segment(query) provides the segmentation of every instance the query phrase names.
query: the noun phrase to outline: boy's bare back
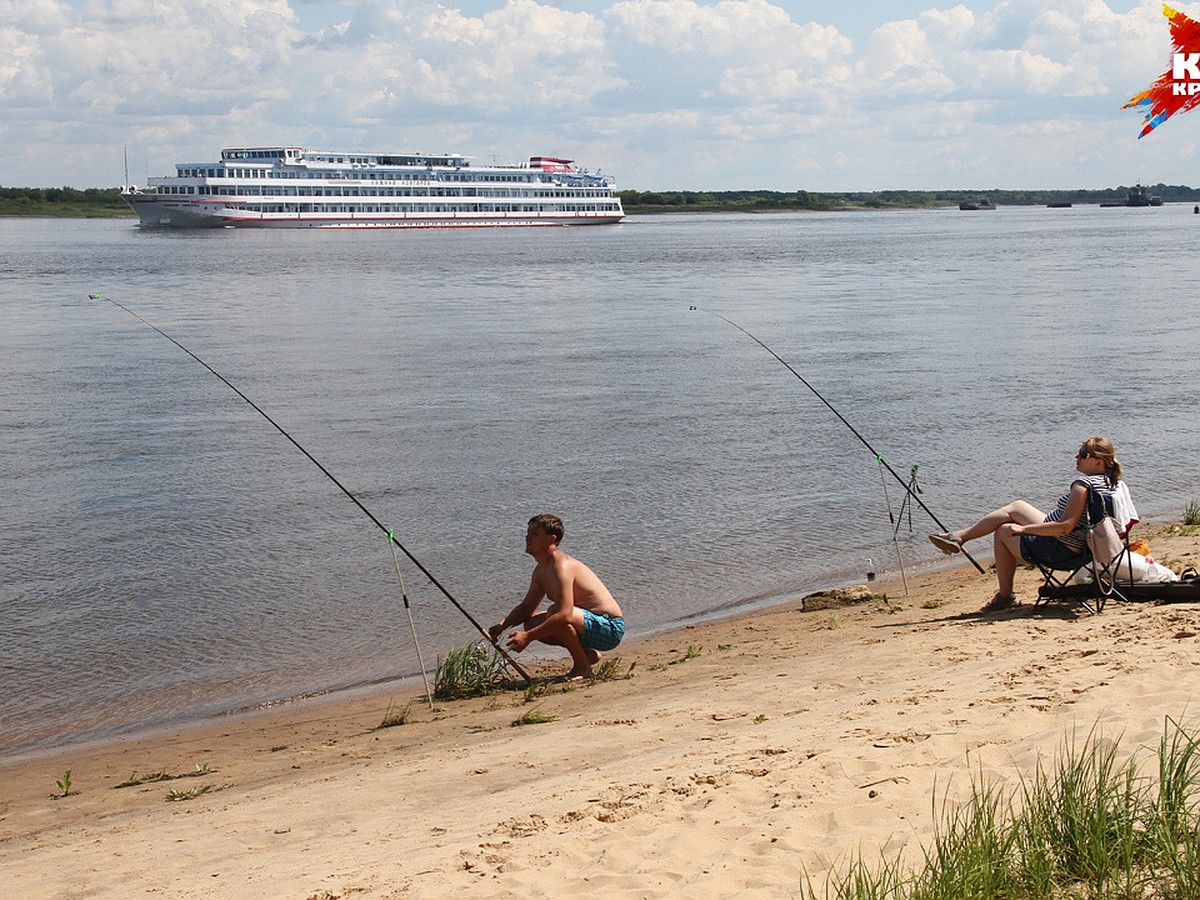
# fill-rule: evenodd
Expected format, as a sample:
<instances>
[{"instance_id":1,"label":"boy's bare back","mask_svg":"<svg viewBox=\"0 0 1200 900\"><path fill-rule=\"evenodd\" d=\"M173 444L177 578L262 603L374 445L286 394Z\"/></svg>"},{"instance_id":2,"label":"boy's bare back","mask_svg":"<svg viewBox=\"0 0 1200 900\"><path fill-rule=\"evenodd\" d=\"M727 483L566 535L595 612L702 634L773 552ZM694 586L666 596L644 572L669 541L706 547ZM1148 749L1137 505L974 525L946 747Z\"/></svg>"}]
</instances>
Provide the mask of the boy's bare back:
<instances>
[{"instance_id":1,"label":"boy's bare back","mask_svg":"<svg viewBox=\"0 0 1200 900\"><path fill-rule=\"evenodd\" d=\"M556 607L563 603L563 586L569 583L572 588L572 605L596 613L622 617L620 607L598 576L585 563L556 548L551 551L549 560L539 561L533 573L533 579L536 585Z\"/></svg>"}]
</instances>

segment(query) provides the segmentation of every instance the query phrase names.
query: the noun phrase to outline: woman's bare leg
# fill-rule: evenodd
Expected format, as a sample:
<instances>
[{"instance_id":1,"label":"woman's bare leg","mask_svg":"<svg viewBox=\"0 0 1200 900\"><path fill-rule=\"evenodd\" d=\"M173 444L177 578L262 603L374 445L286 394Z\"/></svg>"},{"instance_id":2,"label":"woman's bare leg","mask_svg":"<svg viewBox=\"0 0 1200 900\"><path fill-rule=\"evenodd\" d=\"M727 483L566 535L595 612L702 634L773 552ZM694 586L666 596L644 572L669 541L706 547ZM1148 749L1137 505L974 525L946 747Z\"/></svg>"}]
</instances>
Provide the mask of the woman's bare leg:
<instances>
[{"instance_id":1,"label":"woman's bare leg","mask_svg":"<svg viewBox=\"0 0 1200 900\"><path fill-rule=\"evenodd\" d=\"M968 528L949 532L962 543L996 532L1003 524L1018 524L1022 525L1039 523L1044 521L1046 515L1025 500L1017 500L989 513Z\"/></svg>"},{"instance_id":2,"label":"woman's bare leg","mask_svg":"<svg viewBox=\"0 0 1200 900\"><path fill-rule=\"evenodd\" d=\"M1011 597L1013 593L1014 578L1017 565L1022 558L1020 548L1020 537L1012 533L1010 523L1005 523L995 530L994 541L994 559L997 577L999 593Z\"/></svg>"}]
</instances>

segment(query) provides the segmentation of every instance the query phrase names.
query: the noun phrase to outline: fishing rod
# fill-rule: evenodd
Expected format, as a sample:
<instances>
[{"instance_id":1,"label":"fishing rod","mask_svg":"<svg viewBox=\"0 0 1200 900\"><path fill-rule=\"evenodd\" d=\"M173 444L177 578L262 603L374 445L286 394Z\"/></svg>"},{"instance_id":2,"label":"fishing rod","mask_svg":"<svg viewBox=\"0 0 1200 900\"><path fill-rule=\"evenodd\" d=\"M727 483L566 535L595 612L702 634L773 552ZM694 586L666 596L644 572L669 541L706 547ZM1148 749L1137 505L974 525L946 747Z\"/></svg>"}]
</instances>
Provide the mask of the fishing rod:
<instances>
[{"instance_id":1,"label":"fishing rod","mask_svg":"<svg viewBox=\"0 0 1200 900\"><path fill-rule=\"evenodd\" d=\"M329 478L388 538L453 605L527 683L533 682L531 676L513 659L472 615L403 544L394 537L393 531L386 526L318 460L267 413L230 381L176 339L125 305L106 296L98 294L88 294L89 299L105 301L123 310L165 338L197 362L232 390L265 419Z\"/></svg>"},{"instance_id":2,"label":"fishing rod","mask_svg":"<svg viewBox=\"0 0 1200 900\"><path fill-rule=\"evenodd\" d=\"M705 312L725 322L740 331L764 349L788 370L824 404L858 439L872 454L880 465L888 471L904 488L907 495L924 510L942 531L949 530L917 495L918 491L914 490L891 466L883 457L849 421L807 380L800 373L769 346L753 334L739 324L720 314L699 306L691 305L689 310ZM961 552L982 575L986 570L962 547Z\"/></svg>"}]
</instances>

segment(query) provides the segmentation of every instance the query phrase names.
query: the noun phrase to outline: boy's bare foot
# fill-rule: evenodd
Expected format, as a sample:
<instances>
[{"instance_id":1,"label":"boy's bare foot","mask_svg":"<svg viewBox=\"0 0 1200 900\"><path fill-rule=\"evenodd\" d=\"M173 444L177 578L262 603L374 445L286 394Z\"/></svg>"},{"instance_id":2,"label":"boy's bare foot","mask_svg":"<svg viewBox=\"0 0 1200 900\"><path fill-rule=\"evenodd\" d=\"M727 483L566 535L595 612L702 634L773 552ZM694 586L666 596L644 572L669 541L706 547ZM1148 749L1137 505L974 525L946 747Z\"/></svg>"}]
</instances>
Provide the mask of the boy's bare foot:
<instances>
[{"instance_id":1,"label":"boy's bare foot","mask_svg":"<svg viewBox=\"0 0 1200 900\"><path fill-rule=\"evenodd\" d=\"M565 676L565 680L569 682L579 681L592 678L594 674L590 668L586 670L573 669Z\"/></svg>"}]
</instances>

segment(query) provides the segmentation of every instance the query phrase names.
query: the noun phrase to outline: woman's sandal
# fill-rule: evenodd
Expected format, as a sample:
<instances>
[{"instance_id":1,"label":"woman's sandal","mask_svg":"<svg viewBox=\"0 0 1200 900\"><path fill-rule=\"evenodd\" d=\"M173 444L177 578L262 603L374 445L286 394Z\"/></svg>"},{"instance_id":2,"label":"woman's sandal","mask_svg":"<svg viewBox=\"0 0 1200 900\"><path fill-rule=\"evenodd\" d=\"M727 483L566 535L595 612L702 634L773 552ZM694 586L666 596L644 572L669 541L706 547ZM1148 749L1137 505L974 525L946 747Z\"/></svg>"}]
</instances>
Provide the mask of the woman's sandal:
<instances>
[{"instance_id":1,"label":"woman's sandal","mask_svg":"<svg viewBox=\"0 0 1200 900\"><path fill-rule=\"evenodd\" d=\"M943 533L932 533L928 535L930 542L945 554L954 554L960 552L962 547L962 541L947 531Z\"/></svg>"},{"instance_id":2,"label":"woman's sandal","mask_svg":"<svg viewBox=\"0 0 1200 900\"><path fill-rule=\"evenodd\" d=\"M980 613L990 613L1005 610L1016 604L1015 595L1011 594L1006 595L997 592L991 600L980 609Z\"/></svg>"}]
</instances>

